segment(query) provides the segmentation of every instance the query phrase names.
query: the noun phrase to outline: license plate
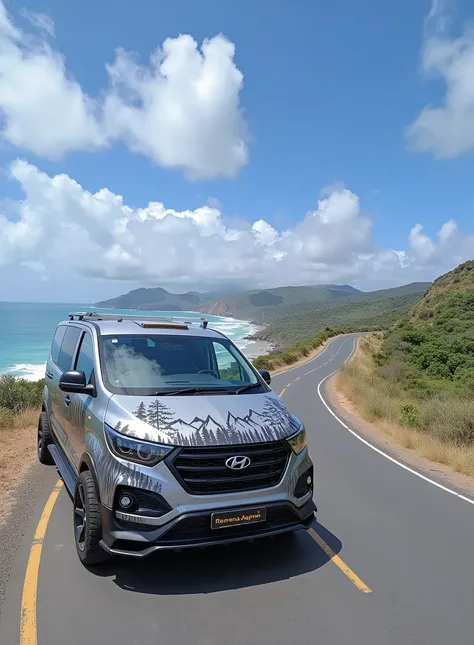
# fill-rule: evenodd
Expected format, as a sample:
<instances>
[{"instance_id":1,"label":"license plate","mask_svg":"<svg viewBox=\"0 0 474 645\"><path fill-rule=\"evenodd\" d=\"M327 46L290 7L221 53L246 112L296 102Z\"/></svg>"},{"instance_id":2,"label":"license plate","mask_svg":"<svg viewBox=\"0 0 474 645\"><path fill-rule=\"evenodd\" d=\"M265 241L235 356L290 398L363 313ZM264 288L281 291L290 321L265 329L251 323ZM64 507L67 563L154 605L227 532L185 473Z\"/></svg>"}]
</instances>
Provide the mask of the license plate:
<instances>
[{"instance_id":1,"label":"license plate","mask_svg":"<svg viewBox=\"0 0 474 645\"><path fill-rule=\"evenodd\" d=\"M266 521L266 507L260 507L258 508L250 508L238 509L230 511L219 512L211 514L211 529L216 529L234 527Z\"/></svg>"}]
</instances>

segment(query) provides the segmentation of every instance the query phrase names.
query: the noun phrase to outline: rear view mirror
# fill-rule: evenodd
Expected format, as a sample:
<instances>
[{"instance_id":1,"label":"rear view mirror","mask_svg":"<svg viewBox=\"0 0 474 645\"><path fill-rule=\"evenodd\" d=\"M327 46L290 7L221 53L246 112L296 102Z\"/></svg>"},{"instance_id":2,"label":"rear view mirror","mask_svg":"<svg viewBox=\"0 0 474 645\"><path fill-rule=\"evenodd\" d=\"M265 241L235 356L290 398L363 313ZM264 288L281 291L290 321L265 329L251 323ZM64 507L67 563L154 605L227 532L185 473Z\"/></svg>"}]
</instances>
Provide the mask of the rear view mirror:
<instances>
[{"instance_id":1,"label":"rear view mirror","mask_svg":"<svg viewBox=\"0 0 474 645\"><path fill-rule=\"evenodd\" d=\"M87 384L84 372L80 371L73 370L67 371L62 374L59 380L59 389L64 392L86 394L90 396L96 396L96 390L93 384Z\"/></svg>"},{"instance_id":2,"label":"rear view mirror","mask_svg":"<svg viewBox=\"0 0 474 645\"><path fill-rule=\"evenodd\" d=\"M271 381L271 376L268 370L262 369L258 371L262 377L267 384L270 385Z\"/></svg>"}]
</instances>

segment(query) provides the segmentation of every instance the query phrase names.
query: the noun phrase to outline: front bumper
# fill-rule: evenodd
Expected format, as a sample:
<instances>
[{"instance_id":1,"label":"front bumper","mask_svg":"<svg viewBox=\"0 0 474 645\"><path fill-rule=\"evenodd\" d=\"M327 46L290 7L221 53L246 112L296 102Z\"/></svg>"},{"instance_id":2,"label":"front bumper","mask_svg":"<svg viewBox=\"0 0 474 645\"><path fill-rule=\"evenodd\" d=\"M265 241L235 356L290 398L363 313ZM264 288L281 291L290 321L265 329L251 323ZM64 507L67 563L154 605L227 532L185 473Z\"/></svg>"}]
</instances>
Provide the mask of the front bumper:
<instances>
[{"instance_id":1,"label":"front bumper","mask_svg":"<svg viewBox=\"0 0 474 645\"><path fill-rule=\"evenodd\" d=\"M185 513L152 530L149 526L146 530L123 528L112 510L101 504L101 514L103 538L100 545L110 554L130 556L140 558L160 550L177 550L186 548L212 546L242 541L310 528L314 521L316 508L311 498L300 508L288 501L276 502L265 504L267 511L267 520L260 523L211 530L211 510Z\"/></svg>"}]
</instances>

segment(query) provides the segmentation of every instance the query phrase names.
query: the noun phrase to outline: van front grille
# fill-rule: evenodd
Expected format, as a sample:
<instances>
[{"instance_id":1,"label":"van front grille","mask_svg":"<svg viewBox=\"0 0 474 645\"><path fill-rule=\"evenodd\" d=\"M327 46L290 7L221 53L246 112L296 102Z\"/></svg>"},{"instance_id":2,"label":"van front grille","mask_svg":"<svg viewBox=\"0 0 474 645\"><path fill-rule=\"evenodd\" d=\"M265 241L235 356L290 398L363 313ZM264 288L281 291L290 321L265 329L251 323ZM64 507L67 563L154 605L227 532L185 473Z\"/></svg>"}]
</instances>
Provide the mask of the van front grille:
<instances>
[{"instance_id":1,"label":"van front grille","mask_svg":"<svg viewBox=\"0 0 474 645\"><path fill-rule=\"evenodd\" d=\"M282 478L289 458L290 448L284 440L266 443L232 446L182 448L176 455L170 465L175 475L181 482L186 490L193 494L215 494L232 493L267 488L277 485ZM235 457L249 457L250 465L243 469L234 470L226 466L226 461Z\"/></svg>"}]
</instances>

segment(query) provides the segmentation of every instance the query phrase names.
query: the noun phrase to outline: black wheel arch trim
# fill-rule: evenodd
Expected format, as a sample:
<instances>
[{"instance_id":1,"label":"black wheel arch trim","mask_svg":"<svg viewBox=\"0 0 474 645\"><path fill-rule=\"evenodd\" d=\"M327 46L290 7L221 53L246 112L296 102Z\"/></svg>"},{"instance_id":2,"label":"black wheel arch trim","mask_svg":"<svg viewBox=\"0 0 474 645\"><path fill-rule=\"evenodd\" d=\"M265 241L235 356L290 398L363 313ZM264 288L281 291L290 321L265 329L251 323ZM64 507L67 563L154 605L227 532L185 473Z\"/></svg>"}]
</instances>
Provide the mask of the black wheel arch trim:
<instances>
[{"instance_id":1,"label":"black wheel arch trim","mask_svg":"<svg viewBox=\"0 0 474 645\"><path fill-rule=\"evenodd\" d=\"M100 503L100 489L97 476L96 471L95 465L93 459L89 453L85 452L82 456L80 460L79 467L79 474L84 470L86 470L83 465L87 465L87 470L91 473L94 483L96 490L98 500Z\"/></svg>"}]
</instances>

